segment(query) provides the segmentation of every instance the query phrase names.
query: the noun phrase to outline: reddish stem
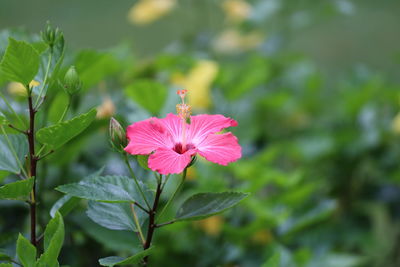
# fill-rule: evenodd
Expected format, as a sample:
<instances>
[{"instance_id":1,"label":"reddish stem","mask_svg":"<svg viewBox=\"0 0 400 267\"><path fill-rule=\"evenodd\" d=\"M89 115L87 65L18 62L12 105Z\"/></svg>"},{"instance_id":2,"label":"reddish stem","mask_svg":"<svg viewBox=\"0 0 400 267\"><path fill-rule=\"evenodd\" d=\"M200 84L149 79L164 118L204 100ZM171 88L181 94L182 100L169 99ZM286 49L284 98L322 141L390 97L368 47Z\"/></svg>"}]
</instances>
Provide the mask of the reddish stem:
<instances>
[{"instance_id":1,"label":"reddish stem","mask_svg":"<svg viewBox=\"0 0 400 267\"><path fill-rule=\"evenodd\" d=\"M160 196L162 192L161 185L161 181L158 181L155 198L153 205L153 208L150 210L149 215L149 222L146 240L143 246L144 251L145 250L149 248L150 248L154 232L157 226L155 223L155 218L160 198ZM144 266L147 266L148 262L148 257L147 255L144 259Z\"/></svg>"},{"instance_id":2,"label":"reddish stem","mask_svg":"<svg viewBox=\"0 0 400 267\"><path fill-rule=\"evenodd\" d=\"M35 125L35 115L36 111L33 107L32 96L29 92L28 100L29 110L29 128L27 132L27 135L29 147L30 171L29 176L34 178L34 182L31 195L30 207L31 227L31 242L35 247L37 246L36 233L36 177L37 161L38 159L35 154L35 143L34 139Z\"/></svg>"}]
</instances>

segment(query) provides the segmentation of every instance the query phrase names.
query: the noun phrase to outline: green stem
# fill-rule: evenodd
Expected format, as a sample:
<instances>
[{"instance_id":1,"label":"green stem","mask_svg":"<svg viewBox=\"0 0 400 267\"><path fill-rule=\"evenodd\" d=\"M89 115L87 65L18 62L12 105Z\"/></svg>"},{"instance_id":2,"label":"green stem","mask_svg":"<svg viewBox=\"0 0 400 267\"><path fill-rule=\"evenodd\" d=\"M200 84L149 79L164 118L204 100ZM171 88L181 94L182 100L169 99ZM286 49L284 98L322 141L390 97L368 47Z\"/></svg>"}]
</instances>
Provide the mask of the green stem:
<instances>
[{"instance_id":1,"label":"green stem","mask_svg":"<svg viewBox=\"0 0 400 267\"><path fill-rule=\"evenodd\" d=\"M43 153L44 148L45 150L46 144L44 144L39 150L37 153L37 155L39 158L42 151Z\"/></svg>"},{"instance_id":2,"label":"green stem","mask_svg":"<svg viewBox=\"0 0 400 267\"><path fill-rule=\"evenodd\" d=\"M59 123L63 121L71 105L72 100L72 96L70 94L69 96L68 103L66 107L63 112L63 113L58 122Z\"/></svg>"},{"instance_id":3,"label":"green stem","mask_svg":"<svg viewBox=\"0 0 400 267\"><path fill-rule=\"evenodd\" d=\"M187 168L185 168L182 175L182 178L178 186L171 197L163 208L159 214L158 219L161 219L163 214L169 206L174 199L177 193L179 192L183 185L185 181L187 172Z\"/></svg>"},{"instance_id":4,"label":"green stem","mask_svg":"<svg viewBox=\"0 0 400 267\"><path fill-rule=\"evenodd\" d=\"M142 244L143 245L144 245L146 241L143 234L138 218L134 209L134 204L132 203L130 203L130 207L133 215L134 221L140 237Z\"/></svg>"},{"instance_id":5,"label":"green stem","mask_svg":"<svg viewBox=\"0 0 400 267\"><path fill-rule=\"evenodd\" d=\"M29 177L28 176L20 160L19 159L17 154L10 140L9 139L7 134L3 126L4 125L0 125L2 133L3 133L11 151L17 162L17 163L21 169L21 170L25 176L25 177Z\"/></svg>"},{"instance_id":6,"label":"green stem","mask_svg":"<svg viewBox=\"0 0 400 267\"><path fill-rule=\"evenodd\" d=\"M142 190L141 186L140 186L136 177L130 165L127 154L126 153L122 153L124 154L124 159L125 163L127 166L131 175L134 180L137 187L142 197L145 202L148 209L150 210L151 208L143 191Z\"/></svg>"},{"instance_id":7,"label":"green stem","mask_svg":"<svg viewBox=\"0 0 400 267\"><path fill-rule=\"evenodd\" d=\"M3 94L0 91L0 95L3 100L7 106L9 110L10 110L23 126L27 127L26 123L21 119L21 118L15 111L9 103Z\"/></svg>"},{"instance_id":8,"label":"green stem","mask_svg":"<svg viewBox=\"0 0 400 267\"><path fill-rule=\"evenodd\" d=\"M37 98L35 102L35 108L36 108L41 98L45 87L47 82L49 70L50 70L51 61L52 59L53 53L52 48L49 55L49 58L45 74L44 78L43 83L40 90Z\"/></svg>"}]
</instances>

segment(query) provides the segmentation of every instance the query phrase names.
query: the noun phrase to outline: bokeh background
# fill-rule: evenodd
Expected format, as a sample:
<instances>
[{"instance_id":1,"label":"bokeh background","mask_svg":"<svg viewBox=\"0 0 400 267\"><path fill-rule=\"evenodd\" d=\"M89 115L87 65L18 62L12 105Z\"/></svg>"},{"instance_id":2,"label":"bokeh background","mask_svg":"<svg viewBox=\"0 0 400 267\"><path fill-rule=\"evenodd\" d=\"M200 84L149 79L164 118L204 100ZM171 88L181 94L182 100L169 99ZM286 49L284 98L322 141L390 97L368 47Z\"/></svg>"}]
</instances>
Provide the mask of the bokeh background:
<instances>
[{"instance_id":1,"label":"bokeh background","mask_svg":"<svg viewBox=\"0 0 400 267\"><path fill-rule=\"evenodd\" d=\"M195 113L220 113L237 119L240 125L232 130L238 137L243 148L243 159L226 167L217 166L201 160L189 169L189 177L178 203L194 192L234 190L250 192L251 196L233 210L199 222L175 224L161 229L156 235L157 252L151 259L152 266L271 266L278 256L282 267L400 267L400 112L399 64L400 60L400 2L393 0L332 0L328 1L304 0L117 0L56 1L46 0L0 0L0 56L4 53L8 36L35 42L39 40L38 34L48 20L64 32L67 48L63 71L71 64L76 65L85 86L72 108L79 112L98 105L98 120L81 136L70 142L67 148L49 158L40 170L39 188L41 196L39 221L43 227L48 220L51 207L62 195L54 190L55 186L76 181L104 167L103 173L127 173L120 156L111 150L108 143L107 128L109 117L114 116L125 125L152 115L162 116L173 111L178 100L174 90L186 88ZM123 231L112 231L95 224L85 214L88 205L83 201L65 217L67 236L60 262L70 266L99 266L96 259L111 255L127 256L138 243L136 237ZM0 247L9 252L13 251L18 232L28 228L27 206L9 201L0 201ZM49 94L54 104L47 106L47 124L55 123L68 99L61 89L53 88ZM18 87L0 81L8 96L17 98L14 104L23 112L23 103L18 101ZM153 178L136 164L135 169L145 183ZM15 180L7 173L1 173L0 184ZM173 191L178 179L170 179L169 191Z\"/></svg>"}]
</instances>

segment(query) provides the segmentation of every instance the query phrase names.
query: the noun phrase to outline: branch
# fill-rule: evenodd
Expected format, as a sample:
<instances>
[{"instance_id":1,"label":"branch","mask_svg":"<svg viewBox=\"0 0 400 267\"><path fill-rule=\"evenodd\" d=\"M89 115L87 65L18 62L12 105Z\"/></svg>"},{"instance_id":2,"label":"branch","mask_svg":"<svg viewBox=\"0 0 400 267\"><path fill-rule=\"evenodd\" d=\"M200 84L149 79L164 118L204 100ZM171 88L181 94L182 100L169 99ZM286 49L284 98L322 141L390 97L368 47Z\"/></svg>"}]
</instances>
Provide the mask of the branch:
<instances>
[{"instance_id":1,"label":"branch","mask_svg":"<svg viewBox=\"0 0 400 267\"><path fill-rule=\"evenodd\" d=\"M26 131L19 129L11 124L8 124L9 127L23 134L27 135L27 131Z\"/></svg>"},{"instance_id":2,"label":"branch","mask_svg":"<svg viewBox=\"0 0 400 267\"><path fill-rule=\"evenodd\" d=\"M37 160L38 161L39 161L46 157L54 152L54 150L50 150L50 151L42 156L38 157Z\"/></svg>"},{"instance_id":3,"label":"branch","mask_svg":"<svg viewBox=\"0 0 400 267\"><path fill-rule=\"evenodd\" d=\"M171 221L159 224L156 224L155 228L156 226L157 228L172 224L176 222L176 220L173 220Z\"/></svg>"},{"instance_id":4,"label":"branch","mask_svg":"<svg viewBox=\"0 0 400 267\"><path fill-rule=\"evenodd\" d=\"M135 205L148 214L150 213L150 211L143 207L143 206L136 202L134 202L134 206Z\"/></svg>"}]
</instances>

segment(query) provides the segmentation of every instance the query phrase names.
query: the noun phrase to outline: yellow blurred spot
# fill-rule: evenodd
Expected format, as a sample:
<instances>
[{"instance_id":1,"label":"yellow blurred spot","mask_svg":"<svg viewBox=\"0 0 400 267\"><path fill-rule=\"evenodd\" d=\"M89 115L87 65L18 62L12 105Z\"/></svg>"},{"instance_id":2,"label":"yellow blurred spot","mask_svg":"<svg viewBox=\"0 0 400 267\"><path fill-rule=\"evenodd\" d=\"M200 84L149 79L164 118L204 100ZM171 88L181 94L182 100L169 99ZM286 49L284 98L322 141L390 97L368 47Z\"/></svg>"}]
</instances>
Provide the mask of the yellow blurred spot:
<instances>
[{"instance_id":1,"label":"yellow blurred spot","mask_svg":"<svg viewBox=\"0 0 400 267\"><path fill-rule=\"evenodd\" d=\"M212 236L216 236L220 233L224 222L224 218L222 216L216 215L194 223L207 234Z\"/></svg>"},{"instance_id":2,"label":"yellow blurred spot","mask_svg":"<svg viewBox=\"0 0 400 267\"><path fill-rule=\"evenodd\" d=\"M392 122L392 129L395 134L400 134L400 111L394 118Z\"/></svg>"},{"instance_id":3,"label":"yellow blurred spot","mask_svg":"<svg viewBox=\"0 0 400 267\"><path fill-rule=\"evenodd\" d=\"M251 239L254 243L261 244L265 244L269 243L273 240L273 236L271 232L269 230L265 229L255 232L252 236Z\"/></svg>"},{"instance_id":4,"label":"yellow blurred spot","mask_svg":"<svg viewBox=\"0 0 400 267\"><path fill-rule=\"evenodd\" d=\"M221 34L218 38L214 40L213 45L214 50L221 53L233 53L245 51L255 49L263 43L264 39L263 35L258 32L252 32L245 34L243 34L238 31L234 29L230 29L221 33Z\"/></svg>"},{"instance_id":5,"label":"yellow blurred spot","mask_svg":"<svg viewBox=\"0 0 400 267\"><path fill-rule=\"evenodd\" d=\"M40 82L36 81L37 80L32 80L29 85L30 88L35 87L40 85Z\"/></svg>"},{"instance_id":6,"label":"yellow blurred spot","mask_svg":"<svg viewBox=\"0 0 400 267\"><path fill-rule=\"evenodd\" d=\"M189 180L195 180L197 175L197 171L195 167L193 166L191 166L191 167L187 169L186 179Z\"/></svg>"},{"instance_id":7,"label":"yellow blurred spot","mask_svg":"<svg viewBox=\"0 0 400 267\"><path fill-rule=\"evenodd\" d=\"M110 97L105 97L102 104L97 108L97 113L96 117L99 119L109 118L115 114L115 109L116 109L114 104Z\"/></svg>"},{"instance_id":8,"label":"yellow blurred spot","mask_svg":"<svg viewBox=\"0 0 400 267\"><path fill-rule=\"evenodd\" d=\"M25 97L28 95L27 92L26 88L21 83L15 82L10 82L7 87L7 90L9 94L16 96L20 96ZM32 80L29 85L30 88L32 88L40 85L40 82L33 80Z\"/></svg>"},{"instance_id":9,"label":"yellow blurred spot","mask_svg":"<svg viewBox=\"0 0 400 267\"><path fill-rule=\"evenodd\" d=\"M142 25L151 23L155 21L171 11L176 5L176 0L139 0L129 11L128 15L128 19L131 23L136 24Z\"/></svg>"},{"instance_id":10,"label":"yellow blurred spot","mask_svg":"<svg viewBox=\"0 0 400 267\"><path fill-rule=\"evenodd\" d=\"M251 5L247 2L243 0L227 0L223 2L222 6L225 13L227 15L228 21L235 22L241 22L245 20L251 15L252 9Z\"/></svg>"},{"instance_id":11,"label":"yellow blurred spot","mask_svg":"<svg viewBox=\"0 0 400 267\"><path fill-rule=\"evenodd\" d=\"M178 86L188 90L188 97L189 103L193 109L206 109L210 107L211 103L211 99L210 92L212 83L215 79L218 73L219 68L217 63L213 61L209 60L200 60L189 72L186 76L179 73L173 75L171 79L172 83Z\"/></svg>"}]
</instances>

